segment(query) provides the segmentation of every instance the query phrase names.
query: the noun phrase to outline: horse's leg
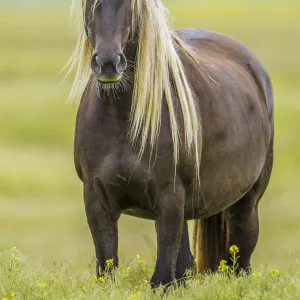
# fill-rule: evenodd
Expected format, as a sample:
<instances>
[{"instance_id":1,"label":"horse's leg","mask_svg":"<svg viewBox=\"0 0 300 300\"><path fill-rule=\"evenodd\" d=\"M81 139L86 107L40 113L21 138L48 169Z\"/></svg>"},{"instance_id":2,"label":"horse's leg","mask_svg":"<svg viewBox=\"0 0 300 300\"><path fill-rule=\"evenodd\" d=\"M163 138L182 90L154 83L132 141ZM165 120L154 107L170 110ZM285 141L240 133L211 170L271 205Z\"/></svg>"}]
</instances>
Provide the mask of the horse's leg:
<instances>
[{"instance_id":1,"label":"horse's leg","mask_svg":"<svg viewBox=\"0 0 300 300\"><path fill-rule=\"evenodd\" d=\"M250 259L257 243L259 231L258 208L258 203L265 191L269 182L273 163L273 148L271 143L270 150L261 174L257 182L245 196L234 205L227 209L227 213L229 218L230 236L230 245L237 245L240 249L239 255L240 257L238 262L239 264L237 274L243 271L250 272Z\"/></svg>"},{"instance_id":2,"label":"horse's leg","mask_svg":"<svg viewBox=\"0 0 300 300\"><path fill-rule=\"evenodd\" d=\"M162 284L163 285L169 284L175 280L175 276L176 265L182 234L184 219L184 191L178 187L174 193L174 187L172 184L169 189L163 191L160 198L158 210L158 216L156 224L157 234L157 259L154 273L151 279L151 286L154 288Z\"/></svg>"},{"instance_id":3,"label":"horse's leg","mask_svg":"<svg viewBox=\"0 0 300 300\"><path fill-rule=\"evenodd\" d=\"M252 195L252 190L246 195L237 203L228 209L227 212L229 217L230 237L230 244L239 246L239 254L237 274L244 270L248 273L250 270L250 259L253 252L256 246L258 238L259 230L259 224L258 219L256 199ZM228 263L232 266L232 261Z\"/></svg>"},{"instance_id":4,"label":"horse's leg","mask_svg":"<svg viewBox=\"0 0 300 300\"><path fill-rule=\"evenodd\" d=\"M86 185L84 188L84 196L86 213L88 222L93 239L95 248L97 265L96 268L96 275L99 277L105 270L109 268L108 272L113 268L118 267L118 257L117 253L118 245L118 229L117 224L120 214L113 215L101 206L99 195L93 188Z\"/></svg>"},{"instance_id":5,"label":"horse's leg","mask_svg":"<svg viewBox=\"0 0 300 300\"><path fill-rule=\"evenodd\" d=\"M195 268L194 259L191 253L190 246L188 230L188 224L186 220L184 223L180 247L177 260L175 277L177 281L178 280L183 279L187 271L196 269Z\"/></svg>"},{"instance_id":6,"label":"horse's leg","mask_svg":"<svg viewBox=\"0 0 300 300\"><path fill-rule=\"evenodd\" d=\"M195 268L194 259L191 253L190 246L188 230L188 225L186 220L184 223L181 241L178 254L176 266L175 277L176 281L184 278L185 274L188 270L192 270ZM157 232L157 221L155 224L156 230Z\"/></svg>"}]
</instances>

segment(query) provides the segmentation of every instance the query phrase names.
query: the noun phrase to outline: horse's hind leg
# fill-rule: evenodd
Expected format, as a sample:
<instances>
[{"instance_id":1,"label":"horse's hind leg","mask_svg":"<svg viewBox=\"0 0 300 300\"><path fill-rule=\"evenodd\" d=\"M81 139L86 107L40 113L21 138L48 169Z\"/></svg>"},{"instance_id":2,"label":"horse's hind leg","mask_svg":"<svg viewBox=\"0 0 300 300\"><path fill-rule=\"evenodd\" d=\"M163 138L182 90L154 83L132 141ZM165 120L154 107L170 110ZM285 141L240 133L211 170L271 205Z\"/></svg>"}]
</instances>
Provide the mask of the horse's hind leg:
<instances>
[{"instance_id":1,"label":"horse's hind leg","mask_svg":"<svg viewBox=\"0 0 300 300\"><path fill-rule=\"evenodd\" d=\"M177 281L184 278L187 271L192 270L195 268L194 259L191 253L190 246L188 230L188 225L186 220L184 224L179 252L177 260L175 277Z\"/></svg>"},{"instance_id":2,"label":"horse's hind leg","mask_svg":"<svg viewBox=\"0 0 300 300\"><path fill-rule=\"evenodd\" d=\"M250 269L250 259L253 252L256 246L258 238L259 230L259 226L257 209L257 205L254 197L252 196L253 192L251 190L247 195L243 197L240 201L228 209L227 212L229 217L230 237L230 244L238 246L240 251L239 253L238 268L237 273L239 273L243 270L249 273Z\"/></svg>"},{"instance_id":3,"label":"horse's hind leg","mask_svg":"<svg viewBox=\"0 0 300 300\"><path fill-rule=\"evenodd\" d=\"M261 174L258 180L249 192L240 200L226 211L229 220L230 236L230 245L236 245L240 248L237 274L243 271L250 272L250 259L257 243L259 231L258 208L258 203L265 191L269 182L273 163L273 151L272 144Z\"/></svg>"}]
</instances>

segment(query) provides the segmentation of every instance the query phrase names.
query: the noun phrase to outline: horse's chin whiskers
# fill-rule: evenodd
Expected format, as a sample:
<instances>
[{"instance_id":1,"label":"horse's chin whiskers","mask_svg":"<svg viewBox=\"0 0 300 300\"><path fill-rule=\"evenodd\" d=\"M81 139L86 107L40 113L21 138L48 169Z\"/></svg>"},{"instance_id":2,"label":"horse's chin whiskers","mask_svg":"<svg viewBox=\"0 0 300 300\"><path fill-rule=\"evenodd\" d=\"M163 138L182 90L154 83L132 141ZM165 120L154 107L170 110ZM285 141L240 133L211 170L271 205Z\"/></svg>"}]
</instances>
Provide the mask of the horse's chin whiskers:
<instances>
[{"instance_id":1,"label":"horse's chin whiskers","mask_svg":"<svg viewBox=\"0 0 300 300\"><path fill-rule=\"evenodd\" d=\"M133 83L133 79L134 73L131 69L127 69L126 72L124 72L120 80L121 81L119 81L115 83L99 83L96 79L93 84L97 84L98 88L101 89L108 94L111 91L114 97L119 99L119 97L118 93L121 92L129 92L131 87Z\"/></svg>"},{"instance_id":2,"label":"horse's chin whiskers","mask_svg":"<svg viewBox=\"0 0 300 300\"><path fill-rule=\"evenodd\" d=\"M99 83L99 87L104 90L107 91L114 89L114 85L115 87L116 83Z\"/></svg>"}]
</instances>

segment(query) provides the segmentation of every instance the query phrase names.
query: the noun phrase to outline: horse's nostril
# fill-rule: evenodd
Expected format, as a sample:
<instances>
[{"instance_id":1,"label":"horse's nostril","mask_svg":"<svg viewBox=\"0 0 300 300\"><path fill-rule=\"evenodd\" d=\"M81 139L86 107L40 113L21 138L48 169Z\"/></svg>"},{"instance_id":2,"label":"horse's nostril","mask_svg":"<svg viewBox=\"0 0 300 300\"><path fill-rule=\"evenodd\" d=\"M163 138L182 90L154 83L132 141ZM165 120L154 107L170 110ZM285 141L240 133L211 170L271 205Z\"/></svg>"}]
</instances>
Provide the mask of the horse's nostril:
<instances>
[{"instance_id":1,"label":"horse's nostril","mask_svg":"<svg viewBox=\"0 0 300 300\"><path fill-rule=\"evenodd\" d=\"M97 75L101 75L105 74L107 76L111 76L114 74L119 74L123 72L126 67L126 60L123 54L103 54L95 53L92 59L91 65L92 69Z\"/></svg>"},{"instance_id":2,"label":"horse's nostril","mask_svg":"<svg viewBox=\"0 0 300 300\"><path fill-rule=\"evenodd\" d=\"M100 74L102 70L102 64L100 59L98 55L96 54L95 53L91 61L91 67L93 71L97 74Z\"/></svg>"},{"instance_id":3,"label":"horse's nostril","mask_svg":"<svg viewBox=\"0 0 300 300\"><path fill-rule=\"evenodd\" d=\"M101 67L102 65L101 60L100 60L98 55L95 56L95 60L97 64L97 65Z\"/></svg>"},{"instance_id":4,"label":"horse's nostril","mask_svg":"<svg viewBox=\"0 0 300 300\"><path fill-rule=\"evenodd\" d=\"M116 67L120 62L121 60L121 56L119 54L116 59L115 63Z\"/></svg>"}]
</instances>

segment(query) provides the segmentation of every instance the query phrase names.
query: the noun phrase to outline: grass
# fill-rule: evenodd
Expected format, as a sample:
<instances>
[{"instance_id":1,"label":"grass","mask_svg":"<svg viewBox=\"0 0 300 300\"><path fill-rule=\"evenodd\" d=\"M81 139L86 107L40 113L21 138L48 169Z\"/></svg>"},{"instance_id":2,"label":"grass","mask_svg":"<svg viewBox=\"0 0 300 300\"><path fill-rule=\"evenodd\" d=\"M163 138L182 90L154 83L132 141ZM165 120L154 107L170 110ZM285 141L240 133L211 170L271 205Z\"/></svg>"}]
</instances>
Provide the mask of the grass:
<instances>
[{"instance_id":1,"label":"grass","mask_svg":"<svg viewBox=\"0 0 300 300\"><path fill-rule=\"evenodd\" d=\"M13 290L19 299L58 298L100 298L108 295L117 299L142 291L141 299L160 296L150 295L148 286L141 280L148 280L153 266L152 253L143 242L143 236L146 232L151 240L155 240L154 227L152 222L123 216L120 221L120 246L122 250L121 269L117 275L116 283L112 285L108 282L101 284L93 282L93 268L89 266L94 255L92 240L86 222L82 198L82 189L73 167L72 143L77 103L66 106L66 100L71 84L71 77L62 84L63 74L58 74L71 52L75 41L69 26L67 6L56 4L14 11L11 6L0 6L0 85L1 89L0 110L0 219L1 227L0 249L7 251L1 254L0 277L0 297L4 297ZM230 3L223 1L214 3L191 1L190 5L166 0L175 18L176 27L199 27L223 32L237 38L246 44L259 56L271 75L273 81L276 101L275 114L276 131L275 140L275 167L269 187L261 202L259 210L261 228L259 240L253 259L254 268L262 272L262 278L241 278L234 280L218 276L199 276L188 283L188 290L172 291L169 297L216 299L232 298L231 292L237 292L237 297L274 299L291 297L299 294L299 265L292 256L300 256L299 202L300 120L300 60L299 56L300 38L298 31L300 27L300 3L258 3L243 2ZM141 276L137 262L128 259L138 253L149 262L150 274ZM14 246L18 247L21 263L12 261L9 249ZM282 272L279 277L271 276L267 271L271 268L278 268ZM42 289L37 283L46 281L48 288ZM127 276L121 272L129 266L131 270ZM53 266L54 262L68 260L67 264L59 263ZM54 281L55 276L61 279L59 283Z\"/></svg>"},{"instance_id":2,"label":"grass","mask_svg":"<svg viewBox=\"0 0 300 300\"><path fill-rule=\"evenodd\" d=\"M71 270L69 261L56 263L46 270L42 267L34 268L22 262L16 249L0 253L0 287L0 291L3 295L3 299L126 299L130 300L149 299L223 299L297 299L300 292L300 273L299 262L295 261L293 266L283 273L276 269L261 268L255 271L249 276L244 275L239 277L232 276L232 270L224 272L220 271L216 274L198 275L190 275L186 283L186 287L170 287L165 294L161 288L153 293L150 288L149 281L153 266L138 257L122 258L122 267L113 273L113 277L105 275L97 279L91 268L83 273L75 275Z\"/></svg>"}]
</instances>

